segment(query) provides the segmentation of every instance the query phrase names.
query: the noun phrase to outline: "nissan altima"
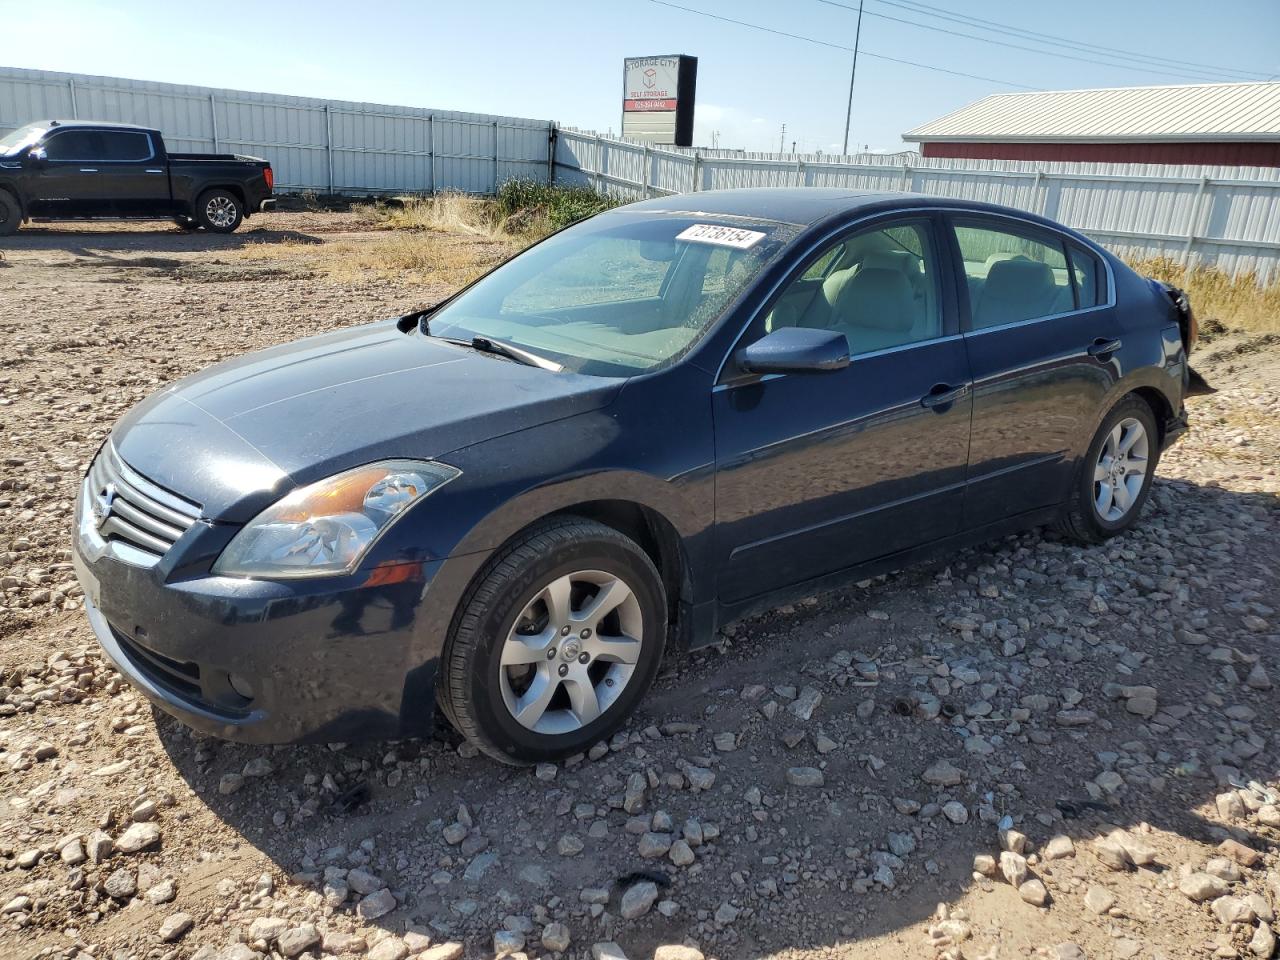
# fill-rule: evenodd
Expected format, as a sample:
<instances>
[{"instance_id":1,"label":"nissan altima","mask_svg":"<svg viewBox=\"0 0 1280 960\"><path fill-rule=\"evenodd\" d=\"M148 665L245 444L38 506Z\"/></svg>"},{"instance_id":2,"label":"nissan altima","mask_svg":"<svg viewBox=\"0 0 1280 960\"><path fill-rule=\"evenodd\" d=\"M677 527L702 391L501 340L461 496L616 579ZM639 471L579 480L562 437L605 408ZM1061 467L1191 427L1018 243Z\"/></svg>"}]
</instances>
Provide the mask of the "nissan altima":
<instances>
[{"instance_id":1,"label":"nissan altima","mask_svg":"<svg viewBox=\"0 0 1280 960\"><path fill-rule=\"evenodd\" d=\"M511 764L566 757L610 735L638 705L669 651L711 643L721 625L755 610L1033 525L1052 525L1076 542L1100 543L1138 522L1161 452L1182 433L1195 319L1179 292L1142 277L1087 237L1034 215L992 205L912 195L765 189L697 193L638 202L586 220L540 242L442 303L395 319L323 334L220 364L154 394L117 423L91 465L76 504L74 557L89 620L108 657L150 700L195 729L255 744L421 736L439 712L481 751Z\"/></svg>"}]
</instances>

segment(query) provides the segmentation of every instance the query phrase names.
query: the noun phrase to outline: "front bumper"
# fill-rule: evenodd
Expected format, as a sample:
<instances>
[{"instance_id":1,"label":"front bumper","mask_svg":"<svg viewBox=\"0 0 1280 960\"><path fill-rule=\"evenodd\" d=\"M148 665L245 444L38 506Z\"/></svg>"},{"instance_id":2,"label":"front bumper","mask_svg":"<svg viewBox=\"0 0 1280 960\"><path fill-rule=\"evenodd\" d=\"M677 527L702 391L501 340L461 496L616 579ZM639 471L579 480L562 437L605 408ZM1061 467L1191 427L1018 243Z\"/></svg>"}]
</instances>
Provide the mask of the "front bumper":
<instances>
[{"instance_id":1,"label":"front bumper","mask_svg":"<svg viewBox=\"0 0 1280 960\"><path fill-rule=\"evenodd\" d=\"M122 559L115 544L98 537L83 494L77 504L73 559L89 622L106 656L145 697L187 725L206 734L247 743L296 743L398 738L428 734L434 715L434 681L444 635L440 616L424 615L425 601L443 561L385 566L341 578L275 582L186 574L169 554L150 567ZM171 548L170 554L189 552L211 525L201 521Z\"/></svg>"}]
</instances>

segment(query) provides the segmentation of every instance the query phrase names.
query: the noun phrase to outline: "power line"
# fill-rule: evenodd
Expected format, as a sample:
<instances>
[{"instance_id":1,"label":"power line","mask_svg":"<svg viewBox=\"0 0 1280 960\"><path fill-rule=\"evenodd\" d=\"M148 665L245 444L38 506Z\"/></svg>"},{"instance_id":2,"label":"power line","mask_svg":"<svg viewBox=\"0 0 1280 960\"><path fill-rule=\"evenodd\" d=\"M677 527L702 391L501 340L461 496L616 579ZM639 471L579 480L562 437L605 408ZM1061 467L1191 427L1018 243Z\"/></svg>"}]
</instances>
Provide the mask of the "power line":
<instances>
[{"instance_id":1,"label":"power line","mask_svg":"<svg viewBox=\"0 0 1280 960\"><path fill-rule=\"evenodd\" d=\"M1143 73L1155 74L1181 79L1222 80L1222 76L1215 76L1198 71L1175 72L1144 64L1131 64L1093 58L1031 47L970 33L966 33L944 27L914 21L886 14L868 10L865 15L889 21L953 36L1004 47L1062 59ZM858 7L832 0L816 0L820 3L857 13ZM1041 44L1049 41L1033 41Z\"/></svg>"},{"instance_id":2,"label":"power line","mask_svg":"<svg viewBox=\"0 0 1280 960\"><path fill-rule=\"evenodd\" d=\"M977 27L996 33L1036 42L1060 44L1085 52L1111 57L1116 56L1148 61L1157 65L1179 68L1199 68L1228 77L1234 76L1244 80L1261 80L1266 76L1263 72L1233 68L1176 58L1171 58L1082 41L958 13L917 0L872 0L876 3L919 15L929 15L964 26Z\"/></svg>"},{"instance_id":3,"label":"power line","mask_svg":"<svg viewBox=\"0 0 1280 960\"><path fill-rule=\"evenodd\" d=\"M792 33L684 6L664 0L648 0L652 3L708 18L808 43L852 53L854 48L807 36ZM968 73L894 57L861 49L860 56L872 58L955 76L978 80L1028 90L1036 90L1040 88L1001 79Z\"/></svg>"}]
</instances>

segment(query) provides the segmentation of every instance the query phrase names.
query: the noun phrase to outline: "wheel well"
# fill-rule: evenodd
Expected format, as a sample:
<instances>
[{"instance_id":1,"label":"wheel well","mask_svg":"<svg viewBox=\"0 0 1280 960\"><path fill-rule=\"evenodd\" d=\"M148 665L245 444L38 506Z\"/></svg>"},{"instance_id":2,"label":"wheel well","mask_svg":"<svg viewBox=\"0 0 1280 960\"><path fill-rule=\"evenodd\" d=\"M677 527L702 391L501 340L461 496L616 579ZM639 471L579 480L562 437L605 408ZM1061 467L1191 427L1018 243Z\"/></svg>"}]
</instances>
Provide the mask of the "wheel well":
<instances>
[{"instance_id":1,"label":"wheel well","mask_svg":"<svg viewBox=\"0 0 1280 960\"><path fill-rule=\"evenodd\" d=\"M578 516L591 519L617 530L632 539L645 551L659 571L667 595L669 624L678 625L680 617L680 601L691 599L692 593L688 567L683 554L680 535L665 517L653 510L630 501L616 500L598 500L577 504L558 511L553 516Z\"/></svg>"},{"instance_id":2,"label":"wheel well","mask_svg":"<svg viewBox=\"0 0 1280 960\"><path fill-rule=\"evenodd\" d=\"M1170 402L1158 389L1151 387L1138 387L1128 395L1136 396L1143 400L1151 409L1155 418L1160 443L1163 444L1169 421L1174 415Z\"/></svg>"},{"instance_id":3,"label":"wheel well","mask_svg":"<svg viewBox=\"0 0 1280 960\"><path fill-rule=\"evenodd\" d=\"M243 191L239 186L232 184L218 185L208 187L201 191L196 200L197 207L202 199L210 192L220 190L232 194L239 202L243 212L247 212L245 209L247 202Z\"/></svg>"}]
</instances>

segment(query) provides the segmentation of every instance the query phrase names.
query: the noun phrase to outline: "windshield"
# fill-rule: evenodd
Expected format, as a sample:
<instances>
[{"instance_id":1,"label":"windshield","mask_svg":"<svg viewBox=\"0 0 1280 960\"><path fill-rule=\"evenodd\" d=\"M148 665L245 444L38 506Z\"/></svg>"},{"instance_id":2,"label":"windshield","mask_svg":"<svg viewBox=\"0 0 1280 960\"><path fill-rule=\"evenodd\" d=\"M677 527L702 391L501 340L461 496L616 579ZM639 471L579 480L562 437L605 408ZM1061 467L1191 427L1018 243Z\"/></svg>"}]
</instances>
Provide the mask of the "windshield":
<instances>
[{"instance_id":1,"label":"windshield","mask_svg":"<svg viewBox=\"0 0 1280 960\"><path fill-rule=\"evenodd\" d=\"M39 139L47 128L44 124L31 123L16 129L0 138L0 154L13 154Z\"/></svg>"},{"instance_id":2,"label":"windshield","mask_svg":"<svg viewBox=\"0 0 1280 960\"><path fill-rule=\"evenodd\" d=\"M630 376L666 365L687 352L780 249L796 235L797 228L772 222L714 217L617 212L598 216L547 239L494 271L429 318L430 335L469 340L479 336L514 344L580 373L605 376Z\"/></svg>"}]
</instances>

